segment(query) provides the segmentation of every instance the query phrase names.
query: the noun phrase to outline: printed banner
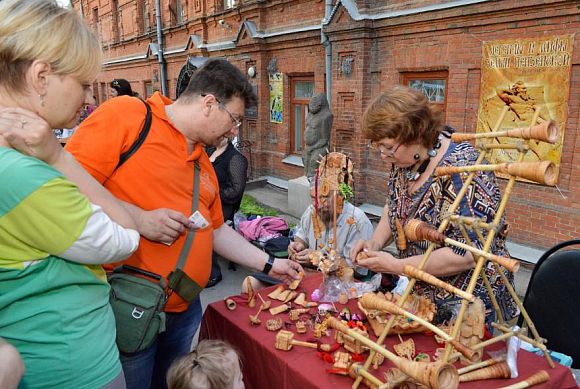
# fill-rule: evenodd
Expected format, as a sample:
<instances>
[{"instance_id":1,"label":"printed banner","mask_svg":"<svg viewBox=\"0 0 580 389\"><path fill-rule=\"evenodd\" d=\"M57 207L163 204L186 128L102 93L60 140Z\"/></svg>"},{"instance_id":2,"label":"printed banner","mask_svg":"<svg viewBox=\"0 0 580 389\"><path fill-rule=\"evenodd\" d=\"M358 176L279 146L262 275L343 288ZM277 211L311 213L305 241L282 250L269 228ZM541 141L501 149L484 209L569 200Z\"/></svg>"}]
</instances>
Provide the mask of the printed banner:
<instances>
[{"instance_id":1,"label":"printed banner","mask_svg":"<svg viewBox=\"0 0 580 389\"><path fill-rule=\"evenodd\" d=\"M274 123L283 123L283 73L275 73L269 75L270 101L270 121Z\"/></svg>"},{"instance_id":2,"label":"printed banner","mask_svg":"<svg viewBox=\"0 0 580 389\"><path fill-rule=\"evenodd\" d=\"M530 148L524 160L528 161L549 160L559 166L560 162L566 122L574 35L565 35L535 38L491 41L483 43L482 72L480 99L478 116L477 133L491 132L497 125L497 131L526 127L548 120L554 120L560 129L560 140L553 145L543 142L527 141ZM518 151L512 149L497 149L487 155L490 163L516 162ZM502 137L491 140L497 144L514 144L521 140ZM506 115L501 119L503 110Z\"/></svg>"}]
</instances>

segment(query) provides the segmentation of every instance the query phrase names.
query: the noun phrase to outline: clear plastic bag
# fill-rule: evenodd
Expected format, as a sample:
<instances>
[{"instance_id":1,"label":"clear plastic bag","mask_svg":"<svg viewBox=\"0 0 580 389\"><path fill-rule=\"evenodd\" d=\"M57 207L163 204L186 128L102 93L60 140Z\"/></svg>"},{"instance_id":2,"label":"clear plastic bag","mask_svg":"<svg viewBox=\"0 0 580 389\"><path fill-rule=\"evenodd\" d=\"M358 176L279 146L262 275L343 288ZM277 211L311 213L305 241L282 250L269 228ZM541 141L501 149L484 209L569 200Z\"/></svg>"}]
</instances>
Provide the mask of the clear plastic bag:
<instances>
[{"instance_id":1,"label":"clear plastic bag","mask_svg":"<svg viewBox=\"0 0 580 389\"><path fill-rule=\"evenodd\" d=\"M361 297L364 293L375 291L380 286L381 278L381 274L375 274L368 282L346 282L335 276L327 277L323 283L319 286L320 296L320 302L335 302L339 300L341 294L346 293L349 299L357 298Z\"/></svg>"}]
</instances>

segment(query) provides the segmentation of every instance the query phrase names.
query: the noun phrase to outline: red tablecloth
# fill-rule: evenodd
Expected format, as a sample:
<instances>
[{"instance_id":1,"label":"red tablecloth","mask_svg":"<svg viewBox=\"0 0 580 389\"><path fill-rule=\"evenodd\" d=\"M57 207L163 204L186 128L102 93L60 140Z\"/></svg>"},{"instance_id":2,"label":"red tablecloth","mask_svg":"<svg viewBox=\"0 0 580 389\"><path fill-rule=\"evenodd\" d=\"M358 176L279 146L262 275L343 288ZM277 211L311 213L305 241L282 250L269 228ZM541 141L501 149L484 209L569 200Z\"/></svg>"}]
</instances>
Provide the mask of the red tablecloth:
<instances>
[{"instance_id":1,"label":"red tablecloth","mask_svg":"<svg viewBox=\"0 0 580 389\"><path fill-rule=\"evenodd\" d=\"M256 314L259 304L254 308L248 308L243 297L232 297L238 302L236 310L230 312L222 301L208 305L204 314L199 339L224 339L236 346L242 352L244 381L248 389L264 389L268 388L285 389L330 388L350 388L353 382L351 377L327 373L332 365L318 357L315 350L310 348L295 346L289 351L276 350L274 346L276 333L265 330L265 322L272 317L267 310L260 314L261 326L251 326L248 315ZM459 384L461 388L496 388L509 385L524 379L542 369L549 373L551 381L533 388L578 388L569 369L556 363L556 367L551 369L544 358L522 350L518 354L519 379L485 380ZM432 357L439 346L432 337L421 334L413 334L416 352L425 352ZM305 278L299 289L309 292L319 286L321 279L319 273ZM373 375L384 381L382 372L394 365L386 360L378 371L370 369ZM294 340L306 340L313 339L313 332L309 331L305 334L295 334ZM398 336L389 336L386 341L387 349L392 350L393 344L399 343ZM330 330L331 335L320 339L324 343L334 344L334 330ZM350 301L348 305L352 312L359 312L355 301ZM259 291L265 300L273 287ZM289 322L288 313L283 313L276 316ZM504 342L489 347L496 349L505 348ZM273 300L272 306L280 305L279 301ZM342 305L335 303L338 310L343 309ZM295 326L289 329L295 333ZM371 334L372 340L376 338ZM405 339L409 336L403 335Z\"/></svg>"}]
</instances>

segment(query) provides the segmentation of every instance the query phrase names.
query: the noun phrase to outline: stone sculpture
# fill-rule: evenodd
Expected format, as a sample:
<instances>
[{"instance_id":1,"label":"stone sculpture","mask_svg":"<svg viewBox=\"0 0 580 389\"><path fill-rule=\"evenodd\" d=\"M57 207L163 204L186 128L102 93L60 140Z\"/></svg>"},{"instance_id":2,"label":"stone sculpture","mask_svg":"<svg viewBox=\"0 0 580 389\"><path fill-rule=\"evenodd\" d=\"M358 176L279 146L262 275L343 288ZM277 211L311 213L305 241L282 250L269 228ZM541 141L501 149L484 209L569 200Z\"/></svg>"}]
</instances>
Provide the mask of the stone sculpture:
<instances>
[{"instance_id":1,"label":"stone sculpture","mask_svg":"<svg viewBox=\"0 0 580 389\"><path fill-rule=\"evenodd\" d=\"M330 136L333 120L333 115L330 110L326 95L321 93L313 96L309 103L309 113L306 120L306 127L304 135L305 148L303 154L303 161L306 177L311 178L313 177L318 166L318 160L329 148Z\"/></svg>"}]
</instances>

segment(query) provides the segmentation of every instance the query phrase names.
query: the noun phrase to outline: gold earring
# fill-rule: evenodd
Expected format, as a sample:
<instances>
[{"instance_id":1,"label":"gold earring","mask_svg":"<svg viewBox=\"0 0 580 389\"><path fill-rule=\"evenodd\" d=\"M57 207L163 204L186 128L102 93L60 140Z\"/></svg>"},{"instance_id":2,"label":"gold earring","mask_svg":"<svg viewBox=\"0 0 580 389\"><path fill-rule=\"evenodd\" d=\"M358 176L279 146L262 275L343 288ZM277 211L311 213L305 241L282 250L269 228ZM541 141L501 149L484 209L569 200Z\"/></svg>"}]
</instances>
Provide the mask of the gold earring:
<instances>
[{"instance_id":1,"label":"gold earring","mask_svg":"<svg viewBox=\"0 0 580 389\"><path fill-rule=\"evenodd\" d=\"M41 95L39 94L40 103L41 107L45 107L44 95Z\"/></svg>"}]
</instances>

